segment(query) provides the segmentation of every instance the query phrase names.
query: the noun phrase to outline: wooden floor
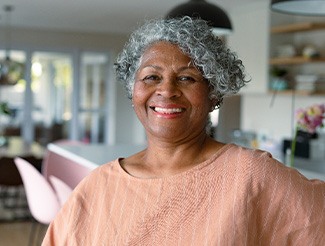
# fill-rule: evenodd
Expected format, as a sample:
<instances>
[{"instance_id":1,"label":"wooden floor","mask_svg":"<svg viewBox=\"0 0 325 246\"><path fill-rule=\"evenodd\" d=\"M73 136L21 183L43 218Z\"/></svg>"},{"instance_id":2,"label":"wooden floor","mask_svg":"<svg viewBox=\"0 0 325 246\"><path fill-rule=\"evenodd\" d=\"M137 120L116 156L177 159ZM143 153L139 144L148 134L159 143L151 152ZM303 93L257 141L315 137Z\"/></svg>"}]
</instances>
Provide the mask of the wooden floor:
<instances>
[{"instance_id":1,"label":"wooden floor","mask_svg":"<svg viewBox=\"0 0 325 246\"><path fill-rule=\"evenodd\" d=\"M29 238L33 222L1 222L0 225L0 246L28 246L29 244ZM39 236L38 234L36 238L32 245L35 246L41 245L42 240L46 232L47 226L45 225L39 225L37 228L39 232Z\"/></svg>"},{"instance_id":2,"label":"wooden floor","mask_svg":"<svg viewBox=\"0 0 325 246\"><path fill-rule=\"evenodd\" d=\"M0 185L0 246L29 246L30 233L32 229L36 224L36 230L33 231L39 232L34 238L32 245L35 246L41 245L41 243L46 232L48 225L43 225L33 221L32 217L28 208L27 201L25 193L23 186L19 186L9 187Z\"/></svg>"}]
</instances>

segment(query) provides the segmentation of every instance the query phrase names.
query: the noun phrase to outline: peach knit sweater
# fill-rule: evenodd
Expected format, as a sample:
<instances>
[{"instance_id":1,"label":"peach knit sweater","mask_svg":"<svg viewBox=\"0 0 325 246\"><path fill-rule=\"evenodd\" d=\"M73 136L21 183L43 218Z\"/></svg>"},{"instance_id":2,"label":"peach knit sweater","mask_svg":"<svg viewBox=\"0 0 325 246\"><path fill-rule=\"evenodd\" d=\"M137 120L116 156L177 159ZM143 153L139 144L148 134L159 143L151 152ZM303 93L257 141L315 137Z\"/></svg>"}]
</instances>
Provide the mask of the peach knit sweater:
<instances>
[{"instance_id":1,"label":"peach knit sweater","mask_svg":"<svg viewBox=\"0 0 325 246\"><path fill-rule=\"evenodd\" d=\"M78 185L73 194L48 229L42 245L97 245L208 245L306 245L325 245L325 183L317 180L309 181L295 170L286 167L272 158L267 152L246 149L230 144L225 146L211 158L189 170L167 178L141 179L130 176L120 167L118 159L96 169Z\"/></svg>"}]
</instances>

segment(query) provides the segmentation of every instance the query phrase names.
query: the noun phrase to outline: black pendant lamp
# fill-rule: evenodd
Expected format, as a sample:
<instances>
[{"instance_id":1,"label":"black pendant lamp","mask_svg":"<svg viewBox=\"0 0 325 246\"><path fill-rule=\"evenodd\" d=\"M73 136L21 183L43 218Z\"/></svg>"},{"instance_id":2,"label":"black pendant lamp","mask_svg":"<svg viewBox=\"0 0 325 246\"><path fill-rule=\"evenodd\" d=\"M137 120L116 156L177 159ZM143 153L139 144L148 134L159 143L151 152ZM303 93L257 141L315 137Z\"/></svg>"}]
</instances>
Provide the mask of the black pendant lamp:
<instances>
[{"instance_id":1,"label":"black pendant lamp","mask_svg":"<svg viewBox=\"0 0 325 246\"><path fill-rule=\"evenodd\" d=\"M188 2L177 6L170 11L166 16L166 18L175 18L185 16L190 16L196 18L201 18L205 20L209 23L212 28L213 32L217 35L226 35L232 33L232 27L231 22L225 11L219 7L215 5L209 3L204 0L189 0Z\"/></svg>"},{"instance_id":2,"label":"black pendant lamp","mask_svg":"<svg viewBox=\"0 0 325 246\"><path fill-rule=\"evenodd\" d=\"M272 10L284 13L296 15L320 16L325 16L325 0L272 0L271 3L271 8Z\"/></svg>"}]
</instances>

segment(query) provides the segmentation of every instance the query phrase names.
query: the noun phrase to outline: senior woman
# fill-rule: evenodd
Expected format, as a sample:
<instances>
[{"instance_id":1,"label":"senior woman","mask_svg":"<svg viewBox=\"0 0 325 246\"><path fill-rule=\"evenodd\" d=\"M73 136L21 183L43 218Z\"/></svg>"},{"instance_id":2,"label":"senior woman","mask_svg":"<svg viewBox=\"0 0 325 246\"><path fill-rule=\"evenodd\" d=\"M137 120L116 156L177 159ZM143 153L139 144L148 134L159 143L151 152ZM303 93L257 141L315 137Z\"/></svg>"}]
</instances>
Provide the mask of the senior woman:
<instances>
[{"instance_id":1,"label":"senior woman","mask_svg":"<svg viewBox=\"0 0 325 246\"><path fill-rule=\"evenodd\" d=\"M209 113L221 105L222 100L225 95L236 93L246 82L242 62L218 38L214 36L205 21L185 17L181 19L159 20L150 21L134 32L117 60L116 67L117 77L124 83L133 104L134 110L145 129L147 137L147 148L129 157L116 159L96 169L80 183L68 201L48 229L43 245L319 245L325 241L325 184L321 181L307 179L294 170L286 167L272 158L268 152L247 149L231 144L223 144L209 137L206 131Z\"/></svg>"}]
</instances>

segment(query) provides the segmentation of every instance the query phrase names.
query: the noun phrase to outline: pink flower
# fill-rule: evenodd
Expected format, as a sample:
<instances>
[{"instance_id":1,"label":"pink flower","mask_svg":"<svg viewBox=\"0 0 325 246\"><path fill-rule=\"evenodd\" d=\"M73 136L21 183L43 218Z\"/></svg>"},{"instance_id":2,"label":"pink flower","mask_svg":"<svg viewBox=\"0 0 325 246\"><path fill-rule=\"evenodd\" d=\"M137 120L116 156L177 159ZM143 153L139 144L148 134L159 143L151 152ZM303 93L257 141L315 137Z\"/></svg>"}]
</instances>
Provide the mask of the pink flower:
<instances>
[{"instance_id":1,"label":"pink flower","mask_svg":"<svg viewBox=\"0 0 325 246\"><path fill-rule=\"evenodd\" d=\"M316 105L316 104L304 109L298 109L296 112L297 125L298 129L309 132L310 133L315 133L316 129L319 127L324 127L323 123L325 112L325 104Z\"/></svg>"},{"instance_id":2,"label":"pink flower","mask_svg":"<svg viewBox=\"0 0 325 246\"><path fill-rule=\"evenodd\" d=\"M309 107L305 109L299 109L296 111L296 115L297 123L294 136L291 145L291 153L290 166L293 167L294 162L294 158L296 146L297 136L298 130L306 131L310 133L315 133L318 127L320 128L324 126L323 122L325 117L325 104L315 105L317 104L314 105Z\"/></svg>"}]
</instances>

